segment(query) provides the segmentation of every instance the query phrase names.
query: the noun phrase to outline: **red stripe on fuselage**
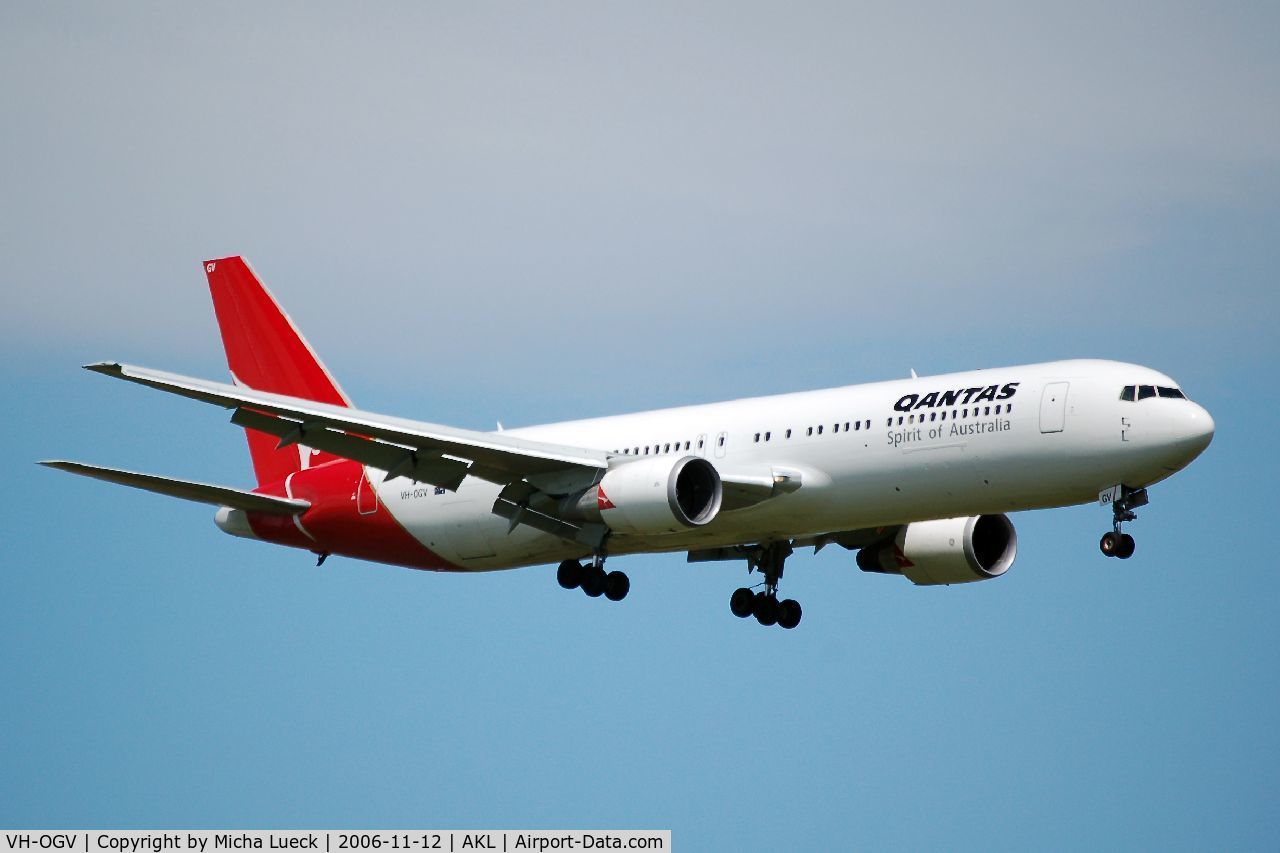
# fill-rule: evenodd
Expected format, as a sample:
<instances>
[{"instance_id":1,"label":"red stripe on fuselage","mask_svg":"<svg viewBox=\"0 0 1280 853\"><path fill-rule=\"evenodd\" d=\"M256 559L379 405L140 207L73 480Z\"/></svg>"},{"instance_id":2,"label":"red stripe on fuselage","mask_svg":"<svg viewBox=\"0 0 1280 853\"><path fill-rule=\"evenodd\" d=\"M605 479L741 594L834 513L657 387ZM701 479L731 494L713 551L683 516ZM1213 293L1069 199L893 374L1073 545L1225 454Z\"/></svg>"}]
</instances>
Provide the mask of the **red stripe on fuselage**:
<instances>
[{"instance_id":1,"label":"red stripe on fuselage","mask_svg":"<svg viewBox=\"0 0 1280 853\"><path fill-rule=\"evenodd\" d=\"M310 501L311 506L300 518L249 513L248 518L254 533L261 539L277 544L419 569L440 570L461 570L431 551L405 530L384 505L373 497L372 483L367 482L362 464L349 460L338 460L296 472L286 481L256 490L262 493ZM362 484L367 501L361 501Z\"/></svg>"}]
</instances>

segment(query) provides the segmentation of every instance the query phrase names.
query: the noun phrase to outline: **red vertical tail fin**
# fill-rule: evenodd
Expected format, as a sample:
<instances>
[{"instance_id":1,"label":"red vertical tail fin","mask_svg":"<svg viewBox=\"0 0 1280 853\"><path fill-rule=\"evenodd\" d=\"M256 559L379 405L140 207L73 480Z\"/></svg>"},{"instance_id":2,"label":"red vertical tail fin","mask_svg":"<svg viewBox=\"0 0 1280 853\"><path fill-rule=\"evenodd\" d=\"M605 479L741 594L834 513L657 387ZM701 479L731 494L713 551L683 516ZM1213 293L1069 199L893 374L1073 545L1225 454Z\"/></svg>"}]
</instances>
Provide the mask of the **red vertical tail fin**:
<instances>
[{"instance_id":1,"label":"red vertical tail fin","mask_svg":"<svg viewBox=\"0 0 1280 853\"><path fill-rule=\"evenodd\" d=\"M243 258L233 256L209 261L204 264L231 375L236 384L257 390L287 395L339 406L350 406L350 402L293 323ZM299 445L277 449L277 437L246 429L252 462L259 485L279 482L298 470L328 461L336 457Z\"/></svg>"}]
</instances>

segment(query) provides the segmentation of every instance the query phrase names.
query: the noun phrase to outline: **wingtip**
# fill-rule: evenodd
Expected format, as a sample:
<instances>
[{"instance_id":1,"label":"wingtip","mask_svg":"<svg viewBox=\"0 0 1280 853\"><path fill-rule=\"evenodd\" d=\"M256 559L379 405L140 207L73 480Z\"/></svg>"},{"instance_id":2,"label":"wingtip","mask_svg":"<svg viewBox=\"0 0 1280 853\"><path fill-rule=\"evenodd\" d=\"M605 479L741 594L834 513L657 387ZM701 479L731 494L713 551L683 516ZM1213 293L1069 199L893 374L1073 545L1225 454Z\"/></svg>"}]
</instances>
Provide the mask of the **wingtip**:
<instances>
[{"instance_id":1,"label":"wingtip","mask_svg":"<svg viewBox=\"0 0 1280 853\"><path fill-rule=\"evenodd\" d=\"M118 375L122 373L122 367L120 363L116 362L99 362L82 365L83 369L108 375Z\"/></svg>"}]
</instances>

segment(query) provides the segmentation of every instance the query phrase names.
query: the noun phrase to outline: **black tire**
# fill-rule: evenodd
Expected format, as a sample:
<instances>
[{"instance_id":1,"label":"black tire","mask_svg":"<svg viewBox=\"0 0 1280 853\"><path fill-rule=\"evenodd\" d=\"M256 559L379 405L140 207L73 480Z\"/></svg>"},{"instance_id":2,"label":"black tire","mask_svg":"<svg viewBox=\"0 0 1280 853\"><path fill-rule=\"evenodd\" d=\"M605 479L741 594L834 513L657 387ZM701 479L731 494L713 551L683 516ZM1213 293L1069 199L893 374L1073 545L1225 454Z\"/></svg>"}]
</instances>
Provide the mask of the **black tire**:
<instances>
[{"instance_id":1,"label":"black tire","mask_svg":"<svg viewBox=\"0 0 1280 853\"><path fill-rule=\"evenodd\" d=\"M1122 534L1120 544L1116 552L1116 556L1121 559L1127 559L1133 556L1136 549L1136 544L1134 538L1128 534Z\"/></svg>"},{"instance_id":2,"label":"black tire","mask_svg":"<svg viewBox=\"0 0 1280 853\"><path fill-rule=\"evenodd\" d=\"M1101 551L1105 556L1110 557L1116 556L1120 548L1122 540L1120 534L1113 532L1108 532L1102 536L1099 543L1099 547Z\"/></svg>"},{"instance_id":3,"label":"black tire","mask_svg":"<svg viewBox=\"0 0 1280 853\"><path fill-rule=\"evenodd\" d=\"M575 589L581 585L583 574L583 567L577 561L571 560L565 560L559 566L557 570L557 581L562 588L569 589Z\"/></svg>"},{"instance_id":4,"label":"black tire","mask_svg":"<svg viewBox=\"0 0 1280 853\"><path fill-rule=\"evenodd\" d=\"M778 622L779 606L776 597L762 593L756 595L754 610L755 616L759 624L770 627Z\"/></svg>"},{"instance_id":5,"label":"black tire","mask_svg":"<svg viewBox=\"0 0 1280 853\"><path fill-rule=\"evenodd\" d=\"M581 582L581 587L585 594L593 598L598 597L604 592L606 576L603 570L594 566L589 566L584 568L583 576Z\"/></svg>"},{"instance_id":6,"label":"black tire","mask_svg":"<svg viewBox=\"0 0 1280 853\"><path fill-rule=\"evenodd\" d=\"M791 598L783 601L779 604L778 623L783 629L793 629L800 623L802 616L802 609L799 603Z\"/></svg>"},{"instance_id":7,"label":"black tire","mask_svg":"<svg viewBox=\"0 0 1280 853\"><path fill-rule=\"evenodd\" d=\"M628 576L624 573L620 571L611 571L606 576L604 586L604 594L609 600L617 602L623 600L629 592L630 584Z\"/></svg>"},{"instance_id":8,"label":"black tire","mask_svg":"<svg viewBox=\"0 0 1280 853\"><path fill-rule=\"evenodd\" d=\"M751 589L743 587L736 590L732 595L730 601L731 612L736 616L742 618L746 618L753 615L754 609L755 595Z\"/></svg>"}]
</instances>

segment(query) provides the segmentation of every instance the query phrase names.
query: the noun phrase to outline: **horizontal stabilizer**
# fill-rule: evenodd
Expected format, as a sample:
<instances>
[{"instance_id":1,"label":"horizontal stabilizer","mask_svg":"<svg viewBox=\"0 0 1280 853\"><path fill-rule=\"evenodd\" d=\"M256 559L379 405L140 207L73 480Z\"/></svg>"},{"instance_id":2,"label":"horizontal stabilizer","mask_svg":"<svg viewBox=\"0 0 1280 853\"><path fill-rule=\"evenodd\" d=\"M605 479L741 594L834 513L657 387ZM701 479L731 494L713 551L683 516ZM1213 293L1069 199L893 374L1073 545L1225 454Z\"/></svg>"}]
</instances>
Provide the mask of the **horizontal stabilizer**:
<instances>
[{"instance_id":1,"label":"horizontal stabilizer","mask_svg":"<svg viewBox=\"0 0 1280 853\"><path fill-rule=\"evenodd\" d=\"M48 460L37 463L45 466L105 481L192 501L255 512L282 515L293 515L309 509L310 502L259 494L249 491L134 472L61 460Z\"/></svg>"}]
</instances>

